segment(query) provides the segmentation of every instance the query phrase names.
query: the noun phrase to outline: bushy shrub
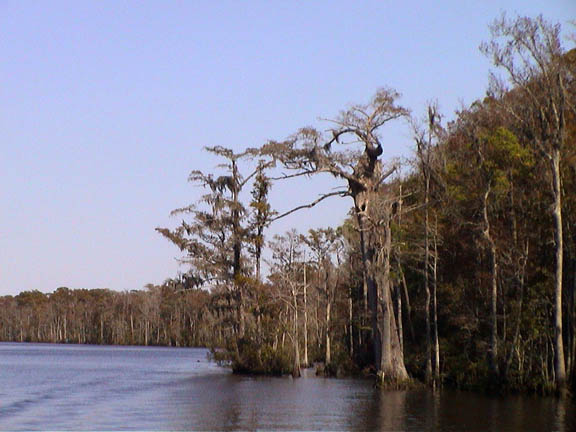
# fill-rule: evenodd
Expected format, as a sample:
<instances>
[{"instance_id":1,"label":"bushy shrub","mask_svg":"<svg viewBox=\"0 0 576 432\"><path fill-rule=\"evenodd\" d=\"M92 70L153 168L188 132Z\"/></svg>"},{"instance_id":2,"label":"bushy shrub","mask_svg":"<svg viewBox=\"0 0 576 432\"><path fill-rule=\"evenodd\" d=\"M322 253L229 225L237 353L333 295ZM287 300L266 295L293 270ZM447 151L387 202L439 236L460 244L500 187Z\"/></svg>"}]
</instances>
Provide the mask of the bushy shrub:
<instances>
[{"instance_id":1,"label":"bushy shrub","mask_svg":"<svg viewBox=\"0 0 576 432\"><path fill-rule=\"evenodd\" d=\"M326 376L340 377L357 375L361 374L361 370L351 357L346 349L339 344L335 344L332 353L332 361L328 364L324 366L323 373Z\"/></svg>"},{"instance_id":2,"label":"bushy shrub","mask_svg":"<svg viewBox=\"0 0 576 432\"><path fill-rule=\"evenodd\" d=\"M293 359L288 350L280 348L275 349L269 344L258 344L253 340L248 338L244 338L239 340L236 346L232 350L228 350L231 360L232 372L242 374L269 375L284 375L292 372L292 363Z\"/></svg>"}]
</instances>

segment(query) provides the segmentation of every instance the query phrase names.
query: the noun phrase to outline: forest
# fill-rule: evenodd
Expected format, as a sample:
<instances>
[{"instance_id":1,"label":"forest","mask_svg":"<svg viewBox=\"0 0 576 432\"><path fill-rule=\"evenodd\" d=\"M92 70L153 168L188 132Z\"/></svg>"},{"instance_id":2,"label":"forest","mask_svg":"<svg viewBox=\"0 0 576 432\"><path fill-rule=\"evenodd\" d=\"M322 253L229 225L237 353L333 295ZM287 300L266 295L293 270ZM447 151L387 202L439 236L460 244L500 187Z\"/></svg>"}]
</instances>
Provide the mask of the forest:
<instances>
[{"instance_id":1,"label":"forest","mask_svg":"<svg viewBox=\"0 0 576 432\"><path fill-rule=\"evenodd\" d=\"M288 137L238 152L222 146L205 148L222 162L212 172L192 171L188 180L205 191L198 201L172 212L183 220L175 229L160 228L156 230L179 248L184 272L162 283L129 292L59 288L49 295L35 290L0 298L0 337L1 341L189 346L213 347L215 356L240 373L300 375L302 369L316 364L318 372L331 376L367 374L385 386L399 387L421 382L434 388L443 386L498 391L526 391L564 395L576 389L576 49L564 49L561 26L539 18L502 16L491 24L492 39L479 48L494 64L486 94L447 118L435 101L415 111L426 113L422 119L401 104L398 90L380 88L367 103L351 105L318 128L304 127ZM271 224L297 211L304 212L328 199L348 199L351 207L343 225L267 236ZM301 177L312 183L321 172L333 176L340 189L330 189L311 202L281 213L269 205L275 184ZM382 131L392 122L407 122L412 134L412 156L404 162L382 160Z\"/></svg>"}]
</instances>

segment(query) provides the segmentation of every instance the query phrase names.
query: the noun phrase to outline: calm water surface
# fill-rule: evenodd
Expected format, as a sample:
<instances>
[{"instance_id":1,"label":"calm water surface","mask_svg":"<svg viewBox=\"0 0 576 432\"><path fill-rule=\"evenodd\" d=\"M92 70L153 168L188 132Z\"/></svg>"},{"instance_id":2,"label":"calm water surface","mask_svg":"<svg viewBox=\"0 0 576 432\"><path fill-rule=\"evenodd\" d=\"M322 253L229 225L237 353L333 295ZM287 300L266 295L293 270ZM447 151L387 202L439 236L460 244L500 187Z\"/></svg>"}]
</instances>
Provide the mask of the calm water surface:
<instances>
[{"instance_id":1,"label":"calm water surface","mask_svg":"<svg viewBox=\"0 0 576 432\"><path fill-rule=\"evenodd\" d=\"M296 380L289 378L260 378L238 377L208 361L205 349L129 347L0 343L0 429L7 430L328 430L457 431L576 431L576 407L570 402L561 403L555 400L524 397L491 398L473 394L446 391L436 395L423 391L381 391L373 388L370 381L354 379L326 379L310 376Z\"/></svg>"}]
</instances>

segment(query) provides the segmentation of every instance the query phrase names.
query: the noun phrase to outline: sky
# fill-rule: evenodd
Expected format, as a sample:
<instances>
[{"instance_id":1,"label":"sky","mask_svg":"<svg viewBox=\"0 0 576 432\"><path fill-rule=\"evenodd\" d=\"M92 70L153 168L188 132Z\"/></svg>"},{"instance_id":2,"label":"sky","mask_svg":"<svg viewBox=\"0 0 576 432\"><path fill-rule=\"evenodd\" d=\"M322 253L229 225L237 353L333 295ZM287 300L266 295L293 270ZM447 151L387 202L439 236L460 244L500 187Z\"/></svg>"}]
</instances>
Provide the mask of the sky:
<instances>
[{"instance_id":1,"label":"sky","mask_svg":"<svg viewBox=\"0 0 576 432\"><path fill-rule=\"evenodd\" d=\"M399 102L420 117L427 102L436 100L448 119L455 110L484 96L490 63L478 50L479 43L489 39L488 24L504 10L511 16L541 14L569 29L568 21L576 18L576 4L573 0L447 1L218 1L59 1L0 0L0 296L28 290L52 291L61 286L80 288L141 289L146 283L158 283L187 269L178 266L179 251L153 229L159 226L175 226L179 221L169 216L171 210L194 202L203 191L186 182L190 170L213 170L218 161L202 150L206 146L221 145L239 151L262 144L271 139L282 140L303 126L327 127L320 119L332 117L351 104L367 102L379 87L391 87L403 94ZM271 234L340 224L352 202L338 198L278 221L270 229ZM271 200L278 212L303 203L341 184L326 176L274 187ZM398 122L383 129L384 159L410 156L412 142L407 124Z\"/></svg>"}]
</instances>

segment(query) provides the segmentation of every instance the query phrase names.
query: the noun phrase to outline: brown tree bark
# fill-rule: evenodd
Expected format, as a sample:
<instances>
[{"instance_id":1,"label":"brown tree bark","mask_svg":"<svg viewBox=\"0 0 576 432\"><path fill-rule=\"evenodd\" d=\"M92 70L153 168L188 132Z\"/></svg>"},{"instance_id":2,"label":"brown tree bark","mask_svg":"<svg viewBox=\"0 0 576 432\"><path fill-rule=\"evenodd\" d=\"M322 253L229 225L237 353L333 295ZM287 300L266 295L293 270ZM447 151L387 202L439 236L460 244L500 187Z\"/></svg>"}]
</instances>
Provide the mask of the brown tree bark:
<instances>
[{"instance_id":1,"label":"brown tree bark","mask_svg":"<svg viewBox=\"0 0 576 432\"><path fill-rule=\"evenodd\" d=\"M558 145L553 150L551 159L553 178L553 186L554 198L553 211L556 266L555 267L554 311L554 323L555 369L556 386L559 393L563 395L566 391L566 375L562 329L562 292L563 270L563 238L562 215L561 183L560 168L560 149Z\"/></svg>"}]
</instances>

